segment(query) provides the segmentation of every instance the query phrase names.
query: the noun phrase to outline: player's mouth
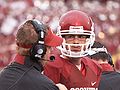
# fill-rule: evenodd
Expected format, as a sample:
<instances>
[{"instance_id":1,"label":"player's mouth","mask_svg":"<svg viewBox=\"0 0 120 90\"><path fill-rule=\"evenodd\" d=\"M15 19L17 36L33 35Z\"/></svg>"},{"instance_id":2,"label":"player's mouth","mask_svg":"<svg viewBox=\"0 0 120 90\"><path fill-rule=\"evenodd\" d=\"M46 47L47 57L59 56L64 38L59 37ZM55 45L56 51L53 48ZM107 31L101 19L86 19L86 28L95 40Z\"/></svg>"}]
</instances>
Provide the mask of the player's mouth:
<instances>
[{"instance_id":1,"label":"player's mouth","mask_svg":"<svg viewBox=\"0 0 120 90\"><path fill-rule=\"evenodd\" d=\"M72 45L71 50L77 52L81 50L81 47L79 46L73 46Z\"/></svg>"}]
</instances>

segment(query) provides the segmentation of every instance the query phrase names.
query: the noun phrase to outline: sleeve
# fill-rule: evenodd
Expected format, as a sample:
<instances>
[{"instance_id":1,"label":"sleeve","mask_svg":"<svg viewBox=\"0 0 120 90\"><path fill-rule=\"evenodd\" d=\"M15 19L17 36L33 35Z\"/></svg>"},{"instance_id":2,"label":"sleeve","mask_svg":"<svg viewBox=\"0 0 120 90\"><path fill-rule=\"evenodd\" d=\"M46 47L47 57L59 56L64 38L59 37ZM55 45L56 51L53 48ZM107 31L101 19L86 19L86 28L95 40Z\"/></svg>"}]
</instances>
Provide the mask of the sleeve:
<instances>
[{"instance_id":1,"label":"sleeve","mask_svg":"<svg viewBox=\"0 0 120 90\"><path fill-rule=\"evenodd\" d=\"M56 83L56 84L60 82L60 70L61 72L60 68L52 66L53 65L46 65L44 69L44 75L45 75L49 78L55 83Z\"/></svg>"},{"instance_id":2,"label":"sleeve","mask_svg":"<svg viewBox=\"0 0 120 90\"><path fill-rule=\"evenodd\" d=\"M33 89L36 90L59 90L59 89L53 81L46 76L42 74L41 74L40 78L41 76L41 80L37 82L40 82L38 83L37 84L37 86L40 88L38 89Z\"/></svg>"},{"instance_id":3,"label":"sleeve","mask_svg":"<svg viewBox=\"0 0 120 90\"><path fill-rule=\"evenodd\" d=\"M44 85L39 88L39 90L59 90L58 86L57 86L53 84L46 84L48 85ZM35 88L34 90L36 90ZM37 88L37 90L38 90L38 89Z\"/></svg>"},{"instance_id":4,"label":"sleeve","mask_svg":"<svg viewBox=\"0 0 120 90\"><path fill-rule=\"evenodd\" d=\"M112 90L111 86L105 81L106 80L101 79L98 89L99 90Z\"/></svg>"},{"instance_id":5,"label":"sleeve","mask_svg":"<svg viewBox=\"0 0 120 90\"><path fill-rule=\"evenodd\" d=\"M59 89L54 82L44 75L42 74L36 73L34 73L38 75L34 75L34 78L33 75L28 74L27 76L26 74L27 77L22 78L20 81L11 88L8 90L59 90Z\"/></svg>"}]
</instances>

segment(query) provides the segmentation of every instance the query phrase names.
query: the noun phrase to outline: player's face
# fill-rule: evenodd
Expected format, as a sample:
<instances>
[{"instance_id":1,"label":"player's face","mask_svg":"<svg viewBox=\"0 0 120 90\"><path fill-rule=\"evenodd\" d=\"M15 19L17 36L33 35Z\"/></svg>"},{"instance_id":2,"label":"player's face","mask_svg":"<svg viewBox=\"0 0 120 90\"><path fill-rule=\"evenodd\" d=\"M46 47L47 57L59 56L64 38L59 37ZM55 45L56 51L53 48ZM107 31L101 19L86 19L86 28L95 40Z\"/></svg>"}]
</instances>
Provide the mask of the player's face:
<instances>
[{"instance_id":1,"label":"player's face","mask_svg":"<svg viewBox=\"0 0 120 90\"><path fill-rule=\"evenodd\" d=\"M88 36L84 35L68 35L64 36L64 37L66 41L66 43L71 44L85 44L86 42L86 40ZM71 45L71 47L70 45L71 51L77 52L81 51L81 49L82 47L78 45L74 46ZM67 46L66 48L68 48Z\"/></svg>"}]
</instances>

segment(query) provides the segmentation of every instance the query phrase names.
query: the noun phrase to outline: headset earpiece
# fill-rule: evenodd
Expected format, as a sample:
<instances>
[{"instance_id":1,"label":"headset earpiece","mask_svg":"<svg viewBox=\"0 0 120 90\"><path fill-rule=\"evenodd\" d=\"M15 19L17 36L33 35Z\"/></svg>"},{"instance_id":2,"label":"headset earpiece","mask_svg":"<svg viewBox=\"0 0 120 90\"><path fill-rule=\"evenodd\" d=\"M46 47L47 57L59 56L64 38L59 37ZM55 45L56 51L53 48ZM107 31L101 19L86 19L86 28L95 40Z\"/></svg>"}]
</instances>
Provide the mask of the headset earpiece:
<instances>
[{"instance_id":1,"label":"headset earpiece","mask_svg":"<svg viewBox=\"0 0 120 90\"><path fill-rule=\"evenodd\" d=\"M41 59L39 58L42 58L46 53L46 49L45 45L44 45L37 43L35 45L34 44L30 50L31 55L30 53L30 55L32 58L33 59L37 60L37 61Z\"/></svg>"},{"instance_id":2,"label":"headset earpiece","mask_svg":"<svg viewBox=\"0 0 120 90\"><path fill-rule=\"evenodd\" d=\"M45 55L46 51L46 46L44 44L44 38L45 34L44 30L45 28L44 24L38 21L34 20L32 20L32 25L34 26L35 30L38 34L38 41L34 44L30 50L30 55L32 59L38 61L39 60Z\"/></svg>"}]
</instances>

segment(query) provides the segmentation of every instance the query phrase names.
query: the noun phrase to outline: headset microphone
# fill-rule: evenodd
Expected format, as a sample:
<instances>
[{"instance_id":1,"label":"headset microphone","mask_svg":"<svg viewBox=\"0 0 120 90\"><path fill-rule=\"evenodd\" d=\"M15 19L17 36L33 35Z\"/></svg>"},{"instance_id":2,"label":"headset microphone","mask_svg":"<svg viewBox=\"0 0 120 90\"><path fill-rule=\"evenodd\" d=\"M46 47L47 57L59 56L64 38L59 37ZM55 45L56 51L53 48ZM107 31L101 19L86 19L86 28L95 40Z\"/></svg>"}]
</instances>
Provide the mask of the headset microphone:
<instances>
[{"instance_id":1,"label":"headset microphone","mask_svg":"<svg viewBox=\"0 0 120 90\"><path fill-rule=\"evenodd\" d=\"M53 55L49 57L50 61L54 61L55 59L55 55L54 57Z\"/></svg>"},{"instance_id":2,"label":"headset microphone","mask_svg":"<svg viewBox=\"0 0 120 90\"><path fill-rule=\"evenodd\" d=\"M53 62L55 60L55 56L50 56L48 61L48 59L41 58L41 60Z\"/></svg>"}]
</instances>

